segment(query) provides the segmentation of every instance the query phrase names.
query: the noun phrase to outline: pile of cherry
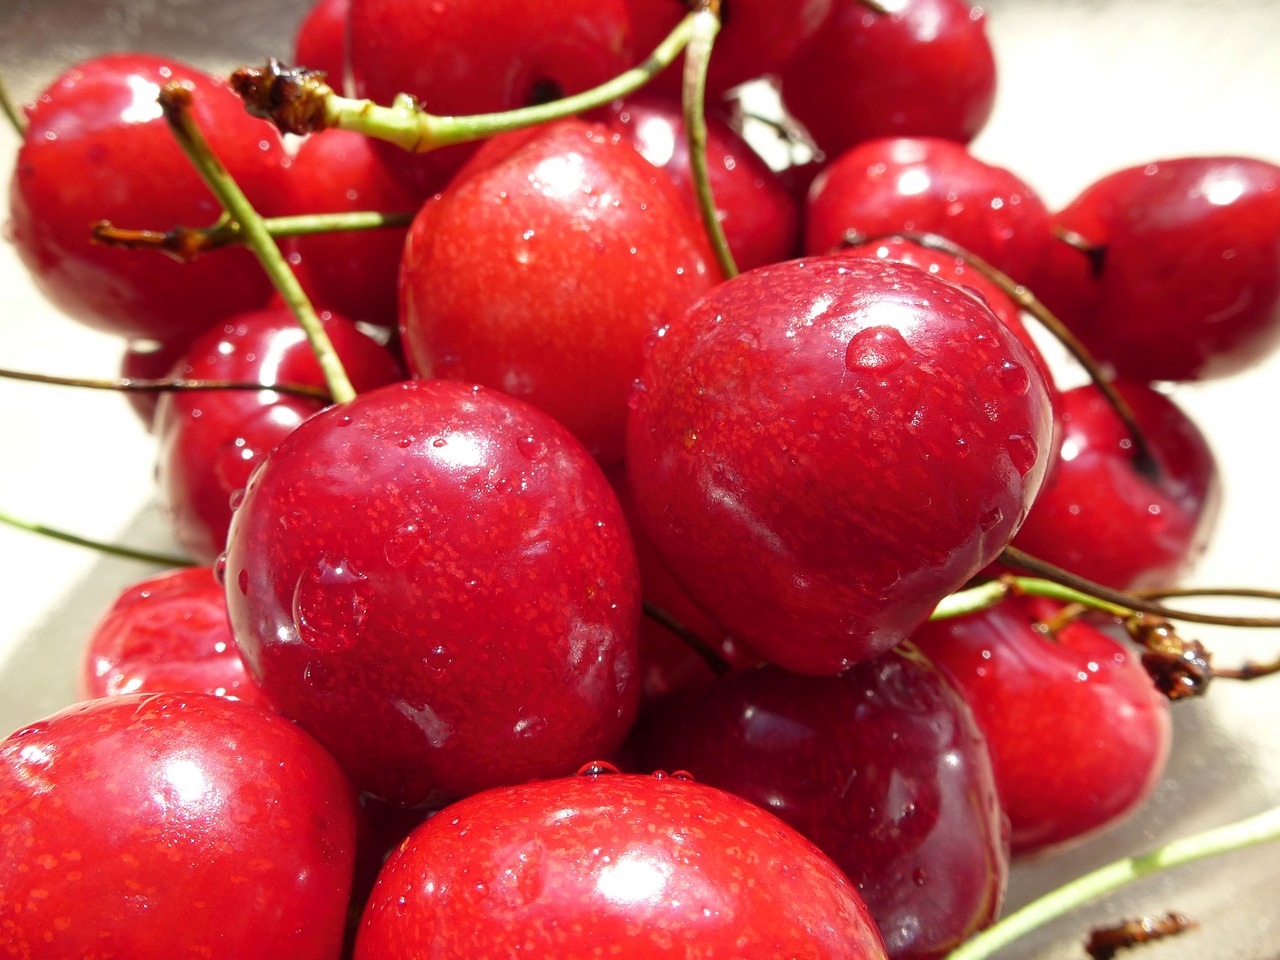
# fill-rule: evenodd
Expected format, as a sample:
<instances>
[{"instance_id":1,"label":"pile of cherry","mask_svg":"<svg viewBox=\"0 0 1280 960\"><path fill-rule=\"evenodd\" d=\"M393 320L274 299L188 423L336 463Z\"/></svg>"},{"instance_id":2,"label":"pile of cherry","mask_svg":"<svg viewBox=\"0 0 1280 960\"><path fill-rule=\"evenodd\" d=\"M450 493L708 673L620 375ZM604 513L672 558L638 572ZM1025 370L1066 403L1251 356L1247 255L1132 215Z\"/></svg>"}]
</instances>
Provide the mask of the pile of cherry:
<instances>
[{"instance_id":1,"label":"pile of cherry","mask_svg":"<svg viewBox=\"0 0 1280 960\"><path fill-rule=\"evenodd\" d=\"M1205 438L1156 384L1229 376L1280 343L1280 166L1234 156L1161 159L1104 177L1054 213L1017 176L966 151L991 110L996 72L981 18L964 0L727 2L708 77L708 160L719 221L740 274L729 276L697 214L676 65L608 109L416 155L350 130L330 129L287 142L219 80L163 58L114 54L78 64L31 105L10 194L14 246L54 305L126 341L123 376L187 381L187 388L130 394L158 440L157 479L178 540L196 564L127 591L89 639L81 671L85 703L17 732L0 746L0 932L18 956L418 957L943 957L998 917L1011 858L1053 849L1116 823L1147 797L1170 752L1169 701L1111 620L1066 615L1057 600L1017 595L963 616L926 622L944 597L1006 573L1008 545L1119 592L1169 588L1190 569L1212 534L1219 479ZM595 87L633 66L682 20L682 5L635 1L321 0L299 31L296 63L351 81L354 94L386 105L405 91L444 116L504 111ZM256 210L272 222L356 394L335 404L318 355L253 255L225 230L192 256L199 229L158 239L168 258L126 232L215 225L223 211L175 140L156 99L175 80L191 92L191 116ZM1113 379L1141 429L1136 437L1098 385L1058 390L1002 274L1036 292ZM743 141L733 88L767 74L818 158L776 173ZM288 236L282 218L361 211L409 212L412 223Z\"/></svg>"}]
</instances>

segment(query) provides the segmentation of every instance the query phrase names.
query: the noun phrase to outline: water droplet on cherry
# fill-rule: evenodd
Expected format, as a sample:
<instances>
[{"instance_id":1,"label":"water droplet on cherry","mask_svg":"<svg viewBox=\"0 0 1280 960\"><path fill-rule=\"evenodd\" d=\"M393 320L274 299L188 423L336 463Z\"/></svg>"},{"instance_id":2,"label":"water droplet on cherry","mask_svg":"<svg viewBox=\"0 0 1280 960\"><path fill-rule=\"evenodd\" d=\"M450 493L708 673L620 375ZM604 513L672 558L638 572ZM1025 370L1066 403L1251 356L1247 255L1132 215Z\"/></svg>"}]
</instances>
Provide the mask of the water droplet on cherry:
<instances>
[{"instance_id":1,"label":"water droplet on cherry","mask_svg":"<svg viewBox=\"0 0 1280 960\"><path fill-rule=\"evenodd\" d=\"M618 767L611 763L597 760L598 761L592 761L580 767L576 773L577 776L592 777L609 774L616 774L620 772Z\"/></svg>"},{"instance_id":2,"label":"water droplet on cherry","mask_svg":"<svg viewBox=\"0 0 1280 960\"><path fill-rule=\"evenodd\" d=\"M874 326L859 331L850 341L846 349L845 363L850 372L887 373L895 369L912 356L913 350L897 329L885 326Z\"/></svg>"},{"instance_id":3,"label":"water droplet on cherry","mask_svg":"<svg viewBox=\"0 0 1280 960\"><path fill-rule=\"evenodd\" d=\"M1039 447L1034 438L1021 434L1013 434L1006 439L1005 445L1015 469L1022 475L1027 474L1035 464L1039 455Z\"/></svg>"},{"instance_id":4,"label":"water droplet on cherry","mask_svg":"<svg viewBox=\"0 0 1280 960\"><path fill-rule=\"evenodd\" d=\"M318 650L335 651L346 649L358 640L368 619L368 605L361 588L367 579L351 567L349 561L324 555L299 577L293 594L292 613L301 640Z\"/></svg>"},{"instance_id":5,"label":"water droplet on cherry","mask_svg":"<svg viewBox=\"0 0 1280 960\"><path fill-rule=\"evenodd\" d=\"M537 463L545 457L547 450L545 442L531 434L520 437L516 442L517 448L522 455L531 462Z\"/></svg>"}]
</instances>

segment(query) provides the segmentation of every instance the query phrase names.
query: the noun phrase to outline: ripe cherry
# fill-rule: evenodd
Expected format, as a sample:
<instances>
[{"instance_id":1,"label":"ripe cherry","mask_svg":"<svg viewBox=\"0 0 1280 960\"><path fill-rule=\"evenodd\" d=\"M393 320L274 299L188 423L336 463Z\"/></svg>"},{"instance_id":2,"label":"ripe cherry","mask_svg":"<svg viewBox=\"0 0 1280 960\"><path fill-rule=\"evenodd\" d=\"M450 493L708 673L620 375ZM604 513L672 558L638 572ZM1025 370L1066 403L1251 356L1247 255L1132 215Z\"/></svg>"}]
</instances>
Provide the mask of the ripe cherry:
<instances>
[{"instance_id":1,"label":"ripe cherry","mask_svg":"<svg viewBox=\"0 0 1280 960\"><path fill-rule=\"evenodd\" d=\"M346 68L346 39L350 0L315 0L299 25L295 37L294 64L325 73L327 84L340 93L344 91Z\"/></svg>"},{"instance_id":2,"label":"ripe cherry","mask_svg":"<svg viewBox=\"0 0 1280 960\"><path fill-rule=\"evenodd\" d=\"M965 292L910 265L829 256L759 268L719 285L654 340L633 396L628 436L627 472L643 525L664 563L692 598L727 629L774 663L805 673L832 674L893 647L926 617L936 603L996 557L1020 524L1042 480L1051 444L1051 403L1033 357L984 305Z\"/></svg>"},{"instance_id":3,"label":"ripe cherry","mask_svg":"<svg viewBox=\"0 0 1280 960\"><path fill-rule=\"evenodd\" d=\"M688 957L765 960L787 957L875 960L886 956L862 900L833 863L793 830L760 808L732 795L682 778L603 772L487 791L449 806L413 832L385 865L362 919L354 960L387 960L430 953L441 960L525 954L577 960L605 955L624 960Z\"/></svg>"},{"instance_id":4,"label":"ripe cherry","mask_svg":"<svg viewBox=\"0 0 1280 960\"><path fill-rule=\"evenodd\" d=\"M617 499L594 461L563 427L530 406L481 387L444 381L414 381L370 391L312 416L283 440L253 477L231 526L226 569L228 605L235 636L251 668L274 703L332 749L362 789L407 806L440 801L504 783L560 774L617 747L632 722L637 702L636 633L640 599L634 552Z\"/></svg>"}]
</instances>

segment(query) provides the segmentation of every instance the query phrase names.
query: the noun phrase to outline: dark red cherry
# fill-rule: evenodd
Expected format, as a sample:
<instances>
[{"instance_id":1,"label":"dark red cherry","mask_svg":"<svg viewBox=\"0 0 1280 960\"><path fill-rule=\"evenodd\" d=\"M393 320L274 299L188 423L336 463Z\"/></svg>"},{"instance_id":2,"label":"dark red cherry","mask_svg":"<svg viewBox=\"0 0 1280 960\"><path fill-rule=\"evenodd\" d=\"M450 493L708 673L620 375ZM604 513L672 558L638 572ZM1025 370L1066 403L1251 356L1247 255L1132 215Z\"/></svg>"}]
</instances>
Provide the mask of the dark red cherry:
<instances>
[{"instance_id":1,"label":"dark red cherry","mask_svg":"<svg viewBox=\"0 0 1280 960\"><path fill-rule=\"evenodd\" d=\"M638 732L641 766L687 769L702 782L730 791L768 810L816 843L849 876L865 901L893 959L940 958L994 919L1002 902L1008 867L1007 825L1000 806L985 741L962 697L938 670L914 649L904 646L836 677L803 677L771 666L735 672L658 706Z\"/></svg>"},{"instance_id":2,"label":"dark red cherry","mask_svg":"<svg viewBox=\"0 0 1280 960\"><path fill-rule=\"evenodd\" d=\"M1052 408L1045 385L1032 356L986 307L965 291L906 264L829 256L762 267L723 283L655 338L632 398L627 457L628 476L645 531L680 585L717 621L772 662L804 673L833 674L894 646L922 621L941 597L957 588L999 553L1022 520L1042 480L1051 444Z\"/></svg>"},{"instance_id":3,"label":"dark red cherry","mask_svg":"<svg viewBox=\"0 0 1280 960\"><path fill-rule=\"evenodd\" d=\"M775 960L780 957L853 960L878 960L886 956L862 900L838 868L809 842L769 813L732 795L682 778L621 774L600 763L599 773L491 790L449 806L413 832L387 862L364 913L356 943L355 960L387 960L429 953L440 960L461 960L522 954L580 960L604 955L623 960L699 957L708 960Z\"/></svg>"},{"instance_id":4,"label":"dark red cherry","mask_svg":"<svg viewBox=\"0 0 1280 960\"><path fill-rule=\"evenodd\" d=\"M1092 384L1079 387L1062 394L1060 455L1014 542L1020 549L1089 579L1124 591L1173 585L1203 555L1216 525L1221 489L1215 458L1203 434L1170 398L1142 384L1119 383L1118 388L1134 412L1154 463L1146 466L1138 458L1133 440L1110 404Z\"/></svg>"},{"instance_id":5,"label":"dark red cherry","mask_svg":"<svg viewBox=\"0 0 1280 960\"><path fill-rule=\"evenodd\" d=\"M558 775L616 747L632 723L638 696L635 637L640 600L634 552L617 499L594 461L563 427L530 406L485 388L444 381L414 381L375 390L310 417L279 444L252 478L230 532L226 572L228 604L236 640L271 701L333 750L362 789L406 806L438 801L505 783Z\"/></svg>"},{"instance_id":6,"label":"dark red cherry","mask_svg":"<svg viewBox=\"0 0 1280 960\"><path fill-rule=\"evenodd\" d=\"M327 83L340 94L344 91L346 68L346 39L350 0L315 0L299 25L295 37L294 65L325 73Z\"/></svg>"},{"instance_id":7,"label":"dark red cherry","mask_svg":"<svg viewBox=\"0 0 1280 960\"><path fill-rule=\"evenodd\" d=\"M156 575L126 589L96 623L83 653L79 685L81 696L87 699L140 692L189 691L204 692L271 708L255 681L247 671L232 636L223 587L210 567L192 567Z\"/></svg>"},{"instance_id":8,"label":"dark red cherry","mask_svg":"<svg viewBox=\"0 0 1280 960\"><path fill-rule=\"evenodd\" d=\"M799 234L799 206L778 177L720 115L707 114L707 152L710 183L719 220L738 268L742 270L790 258L795 252ZM678 98L642 94L614 104L605 123L632 143L651 163L665 171L675 183L693 216L700 216L694 193L682 107Z\"/></svg>"},{"instance_id":9,"label":"dark red cherry","mask_svg":"<svg viewBox=\"0 0 1280 960\"><path fill-rule=\"evenodd\" d=\"M268 390L231 389L214 391L169 391L160 400L153 429L159 440L156 474L166 510L179 543L199 562L210 564L224 551L234 502L253 471L272 448L305 419L326 405L326 401ZM217 381L325 387L324 375L300 326L288 309L279 307L241 315L199 337L170 373L183 378ZM403 379L403 370L387 349L356 329L349 320L325 312L321 320L356 390L366 390Z\"/></svg>"},{"instance_id":10,"label":"dark red cherry","mask_svg":"<svg viewBox=\"0 0 1280 960\"><path fill-rule=\"evenodd\" d=\"M441 0L426 4L413 0L350 0L349 56L356 95L387 105L400 93L413 94L432 114L463 115L509 110L595 87L634 65L629 20L623 0L562 0L551 5L540 0L490 0L481 5L463 0ZM424 198L437 191L473 150L471 146L453 146L414 157L393 146L382 151L394 168Z\"/></svg>"},{"instance_id":11,"label":"dark red cherry","mask_svg":"<svg viewBox=\"0 0 1280 960\"><path fill-rule=\"evenodd\" d=\"M1119 170L1092 184L1053 218L1053 229L1072 238L1073 246L1060 239L1049 245L1032 283L1039 296L1118 376L1133 380L1197 380L1229 375L1257 363L1280 343L1280 167L1265 161L1235 157L1182 157Z\"/></svg>"},{"instance_id":12,"label":"dark red cherry","mask_svg":"<svg viewBox=\"0 0 1280 960\"><path fill-rule=\"evenodd\" d=\"M77 705L14 733L0 744L0 924L10 954L37 960L114 956L151 960L203 955L235 960L287 957L299 960L336 960L340 955L352 879L358 810L353 787L333 759L292 723L260 709L207 694L121 695Z\"/></svg>"},{"instance_id":13,"label":"dark red cherry","mask_svg":"<svg viewBox=\"0 0 1280 960\"><path fill-rule=\"evenodd\" d=\"M901 0L879 8L862 0L842 2L820 32L779 74L779 88L785 108L804 125L821 150L832 158L863 141L890 136L929 136L967 143L985 126L995 100L996 66L982 8L963 0Z\"/></svg>"},{"instance_id":14,"label":"dark red cherry","mask_svg":"<svg viewBox=\"0 0 1280 960\"><path fill-rule=\"evenodd\" d=\"M994 608L964 617L926 624L912 638L961 689L988 741L1000 797L1011 822L1014 854L1028 854L1084 837L1119 821L1146 799L1164 769L1171 737L1168 701L1156 689L1136 653L1085 621L1076 621L1049 637L1034 628L1033 617L1051 618L1060 608L1049 601L1007 601Z\"/></svg>"},{"instance_id":15,"label":"dark red cherry","mask_svg":"<svg viewBox=\"0 0 1280 960\"><path fill-rule=\"evenodd\" d=\"M872 238L897 233L937 233L945 237L1023 282L1048 238L1048 211L1034 191L1011 171L981 161L960 144L939 138L901 137L866 141L835 158L812 184L808 205L805 247L811 253L827 253L839 245L851 231Z\"/></svg>"},{"instance_id":16,"label":"dark red cherry","mask_svg":"<svg viewBox=\"0 0 1280 960\"><path fill-rule=\"evenodd\" d=\"M252 254L246 249L224 248L184 265L151 251L117 249L91 242L91 225L105 219L123 227L167 230L178 225L201 227L214 223L223 211L177 145L156 101L162 84L179 80L194 89L193 115L221 159L254 203L269 215L282 178L285 153L276 131L247 115L242 104L226 85L178 62L139 54L116 54L85 61L62 75L35 101L10 188L11 229L15 247L44 294L59 308L82 323L124 336L170 342L188 337L229 316L264 305L272 287Z\"/></svg>"},{"instance_id":17,"label":"dark red cherry","mask_svg":"<svg viewBox=\"0 0 1280 960\"><path fill-rule=\"evenodd\" d=\"M570 120L538 131L517 133L513 151L505 139L495 139L444 193L424 205L411 228L401 268L402 339L411 370L418 376L479 382L528 401L566 425L604 464L622 459L628 391L640 368L643 342L713 284L717 275L701 230L666 177L617 136L597 126Z\"/></svg>"}]
</instances>

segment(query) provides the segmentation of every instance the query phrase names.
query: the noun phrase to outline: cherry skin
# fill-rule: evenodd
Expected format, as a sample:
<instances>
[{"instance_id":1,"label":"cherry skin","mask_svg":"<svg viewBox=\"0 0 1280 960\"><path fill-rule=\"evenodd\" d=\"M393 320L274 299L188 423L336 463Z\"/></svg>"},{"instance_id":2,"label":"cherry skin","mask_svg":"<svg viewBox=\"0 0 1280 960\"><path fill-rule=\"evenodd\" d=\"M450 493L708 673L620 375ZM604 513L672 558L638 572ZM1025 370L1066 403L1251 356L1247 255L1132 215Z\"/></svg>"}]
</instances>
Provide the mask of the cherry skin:
<instances>
[{"instance_id":1,"label":"cherry skin","mask_svg":"<svg viewBox=\"0 0 1280 960\"><path fill-rule=\"evenodd\" d=\"M480 382L526 400L568 426L603 464L622 459L629 387L639 371L643 342L713 284L716 277L703 233L668 180L624 141L599 126L570 121L492 141L444 193L425 204L412 225L401 265L402 342L414 375Z\"/></svg>"},{"instance_id":2,"label":"cherry skin","mask_svg":"<svg viewBox=\"0 0 1280 960\"><path fill-rule=\"evenodd\" d=\"M1048 619L1060 608L1051 602L1007 600L994 608L959 618L926 624L912 639L961 689L987 739L1001 801L1010 819L1013 854L1024 855L1063 845L1099 831L1127 816L1149 795L1164 768L1170 746L1171 730L1168 701L1160 694L1135 653L1087 622L1077 620L1048 638L1034 628L1033 618Z\"/></svg>"},{"instance_id":3,"label":"cherry skin","mask_svg":"<svg viewBox=\"0 0 1280 960\"><path fill-rule=\"evenodd\" d=\"M156 476L177 540L197 561L211 565L224 550L234 502L253 471L269 451L305 419L326 405L325 401L271 391L234 389L215 391L170 391L158 403L154 430L159 440ZM325 387L324 376L299 324L288 309L278 307L240 315L198 337L171 373L186 379ZM355 389L365 390L402 380L403 370L387 349L357 330L349 320L325 312L320 318Z\"/></svg>"},{"instance_id":4,"label":"cherry skin","mask_svg":"<svg viewBox=\"0 0 1280 960\"><path fill-rule=\"evenodd\" d=\"M223 588L210 567L191 567L156 575L126 589L95 624L82 656L79 688L84 699L126 694L177 691L203 692L272 709L246 668L232 637Z\"/></svg>"},{"instance_id":5,"label":"cherry skin","mask_svg":"<svg viewBox=\"0 0 1280 960\"><path fill-rule=\"evenodd\" d=\"M1280 166L1259 160L1234 157L1182 157L1119 170L1094 182L1052 219L1055 231L1072 233L1084 251L1060 240L1048 246L1031 282L1042 300L1120 377L1132 380L1199 380L1230 375L1257 363L1280 344Z\"/></svg>"},{"instance_id":6,"label":"cherry skin","mask_svg":"<svg viewBox=\"0 0 1280 960\"><path fill-rule=\"evenodd\" d=\"M346 68L346 37L350 0L315 0L299 25L295 35L294 65L326 73L326 83L341 94L344 88Z\"/></svg>"},{"instance_id":7,"label":"cherry skin","mask_svg":"<svg viewBox=\"0 0 1280 960\"><path fill-rule=\"evenodd\" d=\"M870 4L858 1L842 3L817 36L780 72L779 89L785 108L802 123L822 151L832 158L863 141L889 136L930 136L968 144L984 126L995 102L996 66L982 11L965 0L905 0L879 12Z\"/></svg>"},{"instance_id":8,"label":"cherry skin","mask_svg":"<svg viewBox=\"0 0 1280 960\"><path fill-rule=\"evenodd\" d=\"M1122 383L1116 385L1133 410L1155 464L1154 471L1138 464L1132 440L1110 404L1092 384L1065 392L1061 399L1061 454L1013 543L1023 551L1094 581L1123 591L1171 586L1192 568L1207 547L1215 527L1222 488L1213 453L1199 429L1168 397L1142 384Z\"/></svg>"},{"instance_id":9,"label":"cherry skin","mask_svg":"<svg viewBox=\"0 0 1280 960\"><path fill-rule=\"evenodd\" d=\"M338 960L352 882L358 810L354 790L336 762L314 742L285 719L242 703L195 693L118 696L77 705L11 734L0 746L0 925L12 955L41 960L112 955L149 960L198 955L247 960L268 956L315 960Z\"/></svg>"},{"instance_id":10,"label":"cherry skin","mask_svg":"<svg viewBox=\"0 0 1280 960\"><path fill-rule=\"evenodd\" d=\"M685 779L610 772L559 779L487 791L448 807L413 832L385 865L364 914L356 942L355 960L386 960L429 953L442 960L522 954L577 960L605 955L624 960L691 956L748 960L789 957L873 960L886 956L865 907L852 885L817 848L765 811L734 796Z\"/></svg>"},{"instance_id":11,"label":"cherry skin","mask_svg":"<svg viewBox=\"0 0 1280 960\"><path fill-rule=\"evenodd\" d=\"M701 781L736 794L770 811L813 841L849 876L865 901L893 959L940 958L993 920L1001 906L1008 869L1008 828L999 803L986 743L962 697L936 667L907 645L832 677L803 677L771 666L732 672L708 687L665 701L638 730L640 765L688 769Z\"/></svg>"},{"instance_id":12,"label":"cherry skin","mask_svg":"<svg viewBox=\"0 0 1280 960\"><path fill-rule=\"evenodd\" d=\"M906 264L829 256L763 267L724 282L654 340L633 396L628 436L627 473L644 529L677 581L708 614L770 661L802 673L833 674L894 646L925 618L937 602L990 562L1013 536L1041 483L1051 445L1052 407L1032 356L986 307L959 288Z\"/></svg>"},{"instance_id":13,"label":"cherry skin","mask_svg":"<svg viewBox=\"0 0 1280 960\"><path fill-rule=\"evenodd\" d=\"M979 160L958 143L931 137L893 137L867 141L836 157L813 183L809 196L805 249L811 253L827 253L840 245L851 231L869 239L900 233L936 233L945 237L1024 283L1048 236L1048 211L1033 190L1012 172Z\"/></svg>"},{"instance_id":14,"label":"cherry skin","mask_svg":"<svg viewBox=\"0 0 1280 960\"><path fill-rule=\"evenodd\" d=\"M413 381L374 390L312 416L282 441L252 478L231 525L226 568L228 607L237 642L270 699L335 752L361 789L404 806L439 802L503 783L561 774L615 748L629 729L637 705L636 633L640 599L634 552L617 499L594 461L563 427L533 408L491 390L447 381Z\"/></svg>"},{"instance_id":15,"label":"cherry skin","mask_svg":"<svg viewBox=\"0 0 1280 960\"><path fill-rule=\"evenodd\" d=\"M145 338L168 342L189 337L228 316L263 305L270 294L270 284L250 251L228 247L184 265L151 251L115 249L91 242L90 225L104 219L122 227L166 230L178 225L203 227L215 222L223 211L181 151L163 119L157 99L162 84L178 80L194 88L193 115L222 161L261 212L273 214L272 200L279 192L285 156L278 134L245 113L243 105L226 85L178 62L139 54L116 54L85 61L57 78L28 113L29 126L18 156L10 191L11 228L15 247L44 294L62 311L85 324L130 338Z\"/></svg>"},{"instance_id":16,"label":"cherry skin","mask_svg":"<svg viewBox=\"0 0 1280 960\"><path fill-rule=\"evenodd\" d=\"M138 380L156 380L168 377L173 367L186 353L190 348L193 336L165 342L150 340L133 340L127 342L121 359L120 376L125 379ZM149 431L153 431L156 411L162 391L130 391L125 394L127 401Z\"/></svg>"}]
</instances>

